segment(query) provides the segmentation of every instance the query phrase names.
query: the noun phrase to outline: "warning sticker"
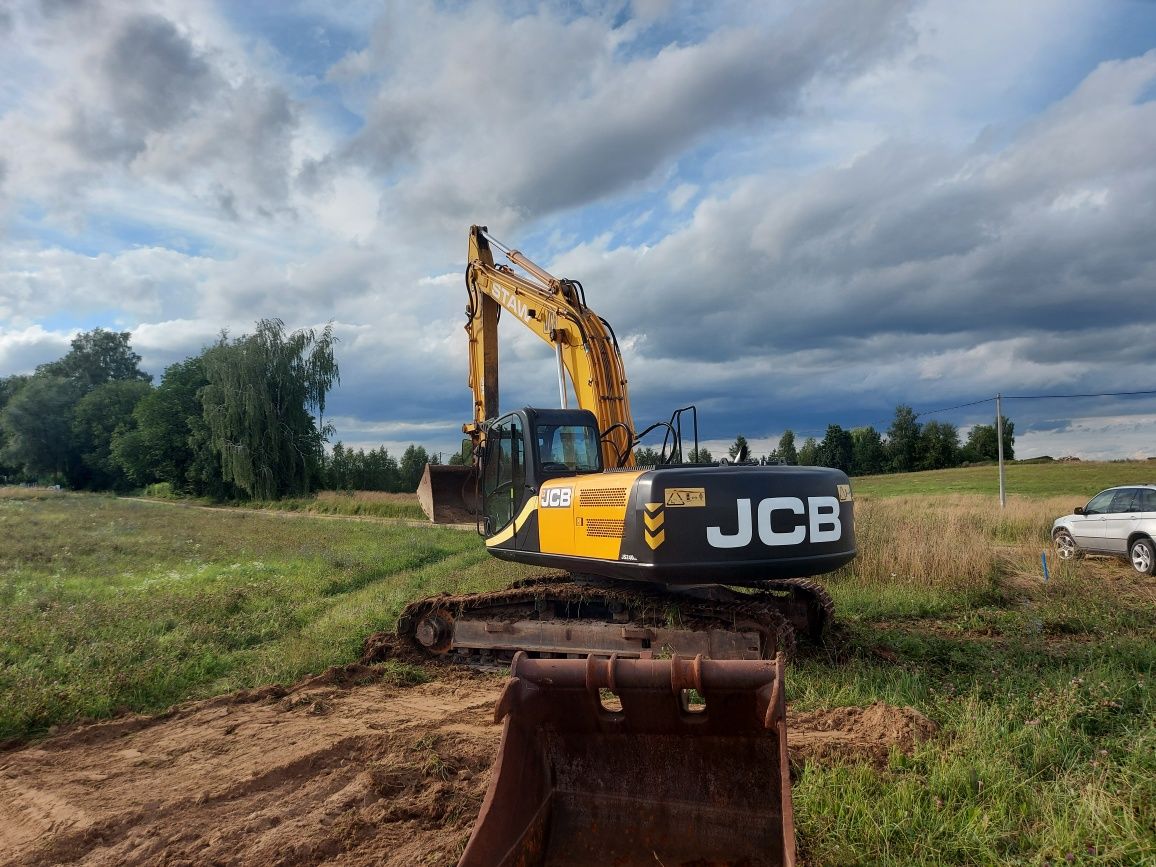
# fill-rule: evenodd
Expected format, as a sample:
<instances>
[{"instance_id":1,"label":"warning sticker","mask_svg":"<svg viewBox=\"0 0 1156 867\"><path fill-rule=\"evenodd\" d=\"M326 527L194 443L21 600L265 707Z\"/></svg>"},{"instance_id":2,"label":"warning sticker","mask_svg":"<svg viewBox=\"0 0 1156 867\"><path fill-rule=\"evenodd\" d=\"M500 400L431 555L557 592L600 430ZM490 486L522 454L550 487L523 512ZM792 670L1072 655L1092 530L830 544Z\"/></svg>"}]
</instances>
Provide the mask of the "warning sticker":
<instances>
[{"instance_id":1,"label":"warning sticker","mask_svg":"<svg viewBox=\"0 0 1156 867\"><path fill-rule=\"evenodd\" d=\"M668 488L665 493L665 506L670 507L706 507L705 488Z\"/></svg>"},{"instance_id":2,"label":"warning sticker","mask_svg":"<svg viewBox=\"0 0 1156 867\"><path fill-rule=\"evenodd\" d=\"M837 486L838 498L840 502L848 502L853 500L850 484L839 484Z\"/></svg>"}]
</instances>

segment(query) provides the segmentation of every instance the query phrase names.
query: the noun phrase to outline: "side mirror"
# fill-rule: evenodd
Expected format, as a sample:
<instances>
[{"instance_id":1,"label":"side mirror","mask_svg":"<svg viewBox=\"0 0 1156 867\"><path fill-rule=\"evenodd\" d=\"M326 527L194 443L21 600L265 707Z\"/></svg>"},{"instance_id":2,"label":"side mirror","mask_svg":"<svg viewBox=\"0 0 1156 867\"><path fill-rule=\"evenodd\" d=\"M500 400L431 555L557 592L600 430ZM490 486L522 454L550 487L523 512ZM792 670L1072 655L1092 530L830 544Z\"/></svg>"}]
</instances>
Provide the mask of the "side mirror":
<instances>
[{"instance_id":1,"label":"side mirror","mask_svg":"<svg viewBox=\"0 0 1156 867\"><path fill-rule=\"evenodd\" d=\"M1081 515L1085 515L1085 510L1083 506L1079 506L1074 509L1074 514Z\"/></svg>"}]
</instances>

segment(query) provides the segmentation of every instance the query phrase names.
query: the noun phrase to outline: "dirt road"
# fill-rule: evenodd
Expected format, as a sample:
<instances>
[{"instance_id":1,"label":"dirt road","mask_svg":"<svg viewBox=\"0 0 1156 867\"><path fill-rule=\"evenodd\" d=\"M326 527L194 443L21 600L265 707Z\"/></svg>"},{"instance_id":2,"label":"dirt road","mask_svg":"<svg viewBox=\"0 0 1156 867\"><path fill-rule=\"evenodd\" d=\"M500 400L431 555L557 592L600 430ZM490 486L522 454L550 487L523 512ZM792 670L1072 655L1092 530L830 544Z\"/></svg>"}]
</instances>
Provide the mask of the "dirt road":
<instances>
[{"instance_id":1,"label":"dirt road","mask_svg":"<svg viewBox=\"0 0 1156 867\"><path fill-rule=\"evenodd\" d=\"M334 670L290 688L272 687L186 704L154 717L133 716L80 728L21 749L0 753L0 862L20 865L225 864L453 865L466 842L483 796L500 731L491 721L502 678L478 673L436 670L437 681L411 686L392 682L380 666L353 666ZM866 709L848 708L793 716L788 730L793 761L884 760L893 744L907 749L935 727L916 712L878 704Z\"/></svg>"}]
</instances>

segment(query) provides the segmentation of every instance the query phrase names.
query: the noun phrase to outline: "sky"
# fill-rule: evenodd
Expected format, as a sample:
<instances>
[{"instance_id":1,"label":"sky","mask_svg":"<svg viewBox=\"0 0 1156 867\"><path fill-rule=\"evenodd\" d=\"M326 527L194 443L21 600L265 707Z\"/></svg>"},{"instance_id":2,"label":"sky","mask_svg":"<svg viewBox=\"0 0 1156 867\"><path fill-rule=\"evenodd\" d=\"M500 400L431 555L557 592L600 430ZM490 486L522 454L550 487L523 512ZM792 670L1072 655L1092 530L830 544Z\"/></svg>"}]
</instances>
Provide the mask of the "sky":
<instances>
[{"instance_id":1,"label":"sky","mask_svg":"<svg viewBox=\"0 0 1156 867\"><path fill-rule=\"evenodd\" d=\"M785 3L659 0L380 2L148 0L0 0L0 377L61 357L79 330L125 330L154 378L227 332L238 337L263 318L281 318L289 329L334 327L341 380L326 404L335 439L356 447L456 449L471 409L463 315L468 226L476 223L557 275L583 281L588 303L612 324L621 341L638 428L695 403L706 444L720 450L740 432L763 454L787 428L821 438L828 424L888 426L898 403L966 429L993 420L993 404L930 412L1002 395L1092 394L1156 390L1156 2L1136 0L856 0ZM1156 398L1132 397L1005 401L1016 428L1016 453L1105 459L1156 455ZM503 409L558 405L552 351L507 317L501 335Z\"/></svg>"}]
</instances>

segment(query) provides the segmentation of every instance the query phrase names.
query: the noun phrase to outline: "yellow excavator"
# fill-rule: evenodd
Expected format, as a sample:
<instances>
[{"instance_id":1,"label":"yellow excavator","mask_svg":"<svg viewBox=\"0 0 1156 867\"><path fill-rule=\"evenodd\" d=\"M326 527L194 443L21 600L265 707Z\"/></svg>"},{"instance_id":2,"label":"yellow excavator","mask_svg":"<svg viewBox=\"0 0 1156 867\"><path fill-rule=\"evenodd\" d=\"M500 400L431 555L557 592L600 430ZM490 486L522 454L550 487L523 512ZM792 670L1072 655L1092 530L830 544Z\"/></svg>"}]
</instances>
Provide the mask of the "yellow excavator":
<instances>
[{"instance_id":1,"label":"yellow excavator","mask_svg":"<svg viewBox=\"0 0 1156 867\"><path fill-rule=\"evenodd\" d=\"M470 230L466 310L473 420L462 428L469 437L472 466L428 466L417 493L433 522L474 522L492 556L556 570L489 593L435 596L407 605L398 622L398 637L428 654L484 668L510 664L511 677L494 717L504 723L502 742L481 813L458 867L533 865L794 865L795 845L786 749L784 661L794 650L796 635L822 642L834 611L829 595L811 577L842 567L856 555L851 484L840 470L743 462L699 463L697 411L688 406L642 431L635 429L620 348L611 326L588 306L581 282L556 277L491 237L484 226ZM512 315L556 351L560 407L503 411L499 404L498 321ZM653 466L635 466L634 448L656 429L664 434L660 460ZM684 432L693 435L693 449L684 451ZM495 264L494 249L511 264Z\"/></svg>"},{"instance_id":2,"label":"yellow excavator","mask_svg":"<svg viewBox=\"0 0 1156 867\"><path fill-rule=\"evenodd\" d=\"M747 463L698 463L697 411L691 406L640 432L634 427L620 348L611 326L587 305L581 282L558 278L491 238L484 227L472 226L466 275L469 384L474 397L473 421L463 426L472 446L472 467L427 466L418 493L426 514L435 522L475 521L490 553L498 558L566 571L489 593L428 598L407 606L399 622L399 636L426 652L481 666L507 664L518 650L537 657L697 655L712 659L768 659L793 652L797 635L821 642L834 612L829 595L810 577L837 569L856 555L852 493L847 475L835 469ZM500 315L512 316L555 349L561 408L526 408L503 412L499 406L498 323ZM664 436L661 462L653 467L634 466L634 446L657 428ZM504 253L511 265L494 264L494 249ZM684 452L683 433L694 435L694 449Z\"/></svg>"}]
</instances>

